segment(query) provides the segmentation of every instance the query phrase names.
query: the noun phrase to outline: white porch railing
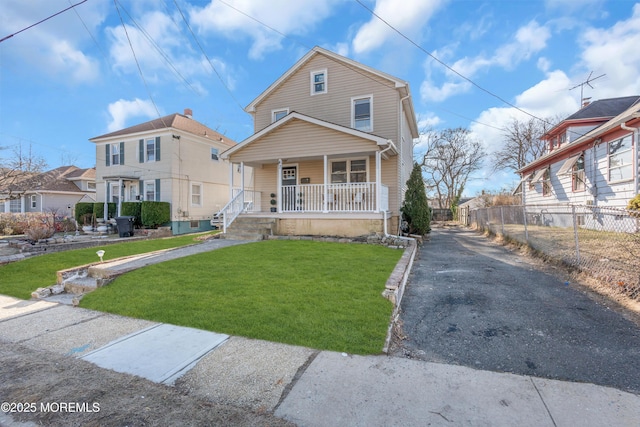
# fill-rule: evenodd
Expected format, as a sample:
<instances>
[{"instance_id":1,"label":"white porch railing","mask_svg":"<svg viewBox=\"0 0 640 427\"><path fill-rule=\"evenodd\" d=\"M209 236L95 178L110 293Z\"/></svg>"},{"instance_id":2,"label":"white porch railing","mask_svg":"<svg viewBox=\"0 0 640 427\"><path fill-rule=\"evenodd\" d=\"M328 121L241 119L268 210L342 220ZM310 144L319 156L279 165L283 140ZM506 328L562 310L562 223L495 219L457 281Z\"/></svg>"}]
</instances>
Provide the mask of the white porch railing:
<instances>
[{"instance_id":1,"label":"white porch railing","mask_svg":"<svg viewBox=\"0 0 640 427\"><path fill-rule=\"evenodd\" d=\"M285 186L281 186L281 212L377 212L376 201L377 197L375 181L365 183L325 184L304 184ZM380 211L388 211L388 187L381 184Z\"/></svg>"},{"instance_id":2,"label":"white porch railing","mask_svg":"<svg viewBox=\"0 0 640 427\"><path fill-rule=\"evenodd\" d=\"M260 210L260 192L253 191L249 190L233 189L233 198L221 210L213 215L211 222L212 225L217 225L222 224L223 230L226 233L227 228L237 217L241 212L254 212Z\"/></svg>"}]
</instances>

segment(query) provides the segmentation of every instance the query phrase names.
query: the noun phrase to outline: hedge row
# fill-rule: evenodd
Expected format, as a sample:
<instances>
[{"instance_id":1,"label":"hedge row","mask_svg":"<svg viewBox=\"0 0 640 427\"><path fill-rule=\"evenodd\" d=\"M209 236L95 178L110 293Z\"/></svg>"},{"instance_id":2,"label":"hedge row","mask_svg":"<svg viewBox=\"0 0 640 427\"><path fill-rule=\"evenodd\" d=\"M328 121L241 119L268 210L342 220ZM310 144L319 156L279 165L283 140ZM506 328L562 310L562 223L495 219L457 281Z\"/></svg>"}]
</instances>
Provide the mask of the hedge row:
<instances>
[{"instance_id":1,"label":"hedge row","mask_svg":"<svg viewBox=\"0 0 640 427\"><path fill-rule=\"evenodd\" d=\"M121 211L121 216L131 216L135 217L135 225L139 227L143 226L149 228L154 228L170 222L170 204L167 202L144 201L140 202L122 202ZM104 202L99 202L93 203L81 202L76 204L75 209L75 219L79 224L83 224L83 217L88 214L94 214L96 219L104 216ZM108 212L109 218L114 218L116 213L117 207L115 203L108 203Z\"/></svg>"}]
</instances>

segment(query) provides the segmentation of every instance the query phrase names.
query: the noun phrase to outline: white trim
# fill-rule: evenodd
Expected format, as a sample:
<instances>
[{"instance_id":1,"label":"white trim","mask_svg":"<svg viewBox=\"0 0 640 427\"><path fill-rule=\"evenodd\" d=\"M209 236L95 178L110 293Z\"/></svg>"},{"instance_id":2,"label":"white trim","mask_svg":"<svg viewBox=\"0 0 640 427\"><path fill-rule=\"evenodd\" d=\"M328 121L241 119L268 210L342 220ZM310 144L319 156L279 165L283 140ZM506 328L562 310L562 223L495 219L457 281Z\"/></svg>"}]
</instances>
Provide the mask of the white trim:
<instances>
[{"instance_id":1,"label":"white trim","mask_svg":"<svg viewBox=\"0 0 640 427\"><path fill-rule=\"evenodd\" d=\"M310 72L310 95L312 96L324 94L328 93L328 75L327 68L322 69L314 70ZM322 83L324 87L323 91L316 91L315 88L316 83L315 81L315 77L321 74L325 77Z\"/></svg>"},{"instance_id":2,"label":"white trim","mask_svg":"<svg viewBox=\"0 0 640 427\"><path fill-rule=\"evenodd\" d=\"M334 184L332 181L332 164L338 162L346 162L346 179L345 183L352 183L350 179L351 169L351 161L365 160L365 182L369 182L369 156L365 156L363 157L352 157L332 158L329 160L328 171L328 184Z\"/></svg>"},{"instance_id":3,"label":"white trim","mask_svg":"<svg viewBox=\"0 0 640 427\"><path fill-rule=\"evenodd\" d=\"M281 119L285 117L289 114L289 108L281 108L277 109L273 109L271 112L271 123L278 121L276 118L276 113L282 112L286 113L285 114Z\"/></svg>"},{"instance_id":4,"label":"white trim","mask_svg":"<svg viewBox=\"0 0 640 427\"><path fill-rule=\"evenodd\" d=\"M200 182L190 182L189 190L190 192L190 206L195 207L202 207L204 203L203 202L204 193L203 191L204 187L202 183ZM193 190L194 186L195 186L199 187L200 191L198 195L200 199L200 203L194 203L193 201L193 197L194 195Z\"/></svg>"},{"instance_id":5,"label":"white trim","mask_svg":"<svg viewBox=\"0 0 640 427\"><path fill-rule=\"evenodd\" d=\"M374 128L373 117L373 94L367 94L369 95L357 96L351 97L351 127L358 130L365 132L372 132ZM369 102L369 125L368 129L359 129L356 127L355 114L355 101L363 100L368 98Z\"/></svg>"}]
</instances>

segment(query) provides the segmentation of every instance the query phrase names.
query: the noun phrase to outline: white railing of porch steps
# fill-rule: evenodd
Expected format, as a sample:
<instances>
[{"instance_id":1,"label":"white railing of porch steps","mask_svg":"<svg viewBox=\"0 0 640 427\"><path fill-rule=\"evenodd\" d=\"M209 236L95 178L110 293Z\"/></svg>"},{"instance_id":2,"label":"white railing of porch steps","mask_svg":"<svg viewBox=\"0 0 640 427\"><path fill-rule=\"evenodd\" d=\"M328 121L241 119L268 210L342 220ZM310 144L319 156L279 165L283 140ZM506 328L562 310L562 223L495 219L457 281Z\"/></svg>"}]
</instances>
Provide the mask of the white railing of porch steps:
<instances>
[{"instance_id":1,"label":"white railing of porch steps","mask_svg":"<svg viewBox=\"0 0 640 427\"><path fill-rule=\"evenodd\" d=\"M227 227L237 218L240 213L247 211L253 211L256 206L259 208L261 201L259 192L237 189L233 189L233 198L218 212L214 214L211 223L214 225L221 222L223 227L223 232L227 232Z\"/></svg>"},{"instance_id":2,"label":"white railing of porch steps","mask_svg":"<svg viewBox=\"0 0 640 427\"><path fill-rule=\"evenodd\" d=\"M282 186L282 212L376 212L376 182L371 182L362 183L326 184L326 194L324 184L303 184L287 186ZM380 211L388 211L388 187L381 185L381 202ZM325 195L327 202L325 207Z\"/></svg>"}]
</instances>

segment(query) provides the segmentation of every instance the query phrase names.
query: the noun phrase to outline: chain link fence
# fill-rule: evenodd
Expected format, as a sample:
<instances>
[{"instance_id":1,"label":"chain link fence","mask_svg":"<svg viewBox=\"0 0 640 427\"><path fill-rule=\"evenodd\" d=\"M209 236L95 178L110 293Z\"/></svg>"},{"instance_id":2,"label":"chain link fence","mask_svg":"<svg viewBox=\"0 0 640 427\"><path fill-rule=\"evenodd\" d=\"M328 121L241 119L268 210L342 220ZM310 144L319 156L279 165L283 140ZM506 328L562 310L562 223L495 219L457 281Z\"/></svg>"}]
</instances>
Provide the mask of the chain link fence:
<instances>
[{"instance_id":1,"label":"chain link fence","mask_svg":"<svg viewBox=\"0 0 640 427\"><path fill-rule=\"evenodd\" d=\"M624 294L636 300L640 300L640 212L621 209L588 206L548 205L528 206L500 206L476 209L469 212L469 224L480 230L486 230L528 245L552 258L590 274L614 291Z\"/></svg>"}]
</instances>

